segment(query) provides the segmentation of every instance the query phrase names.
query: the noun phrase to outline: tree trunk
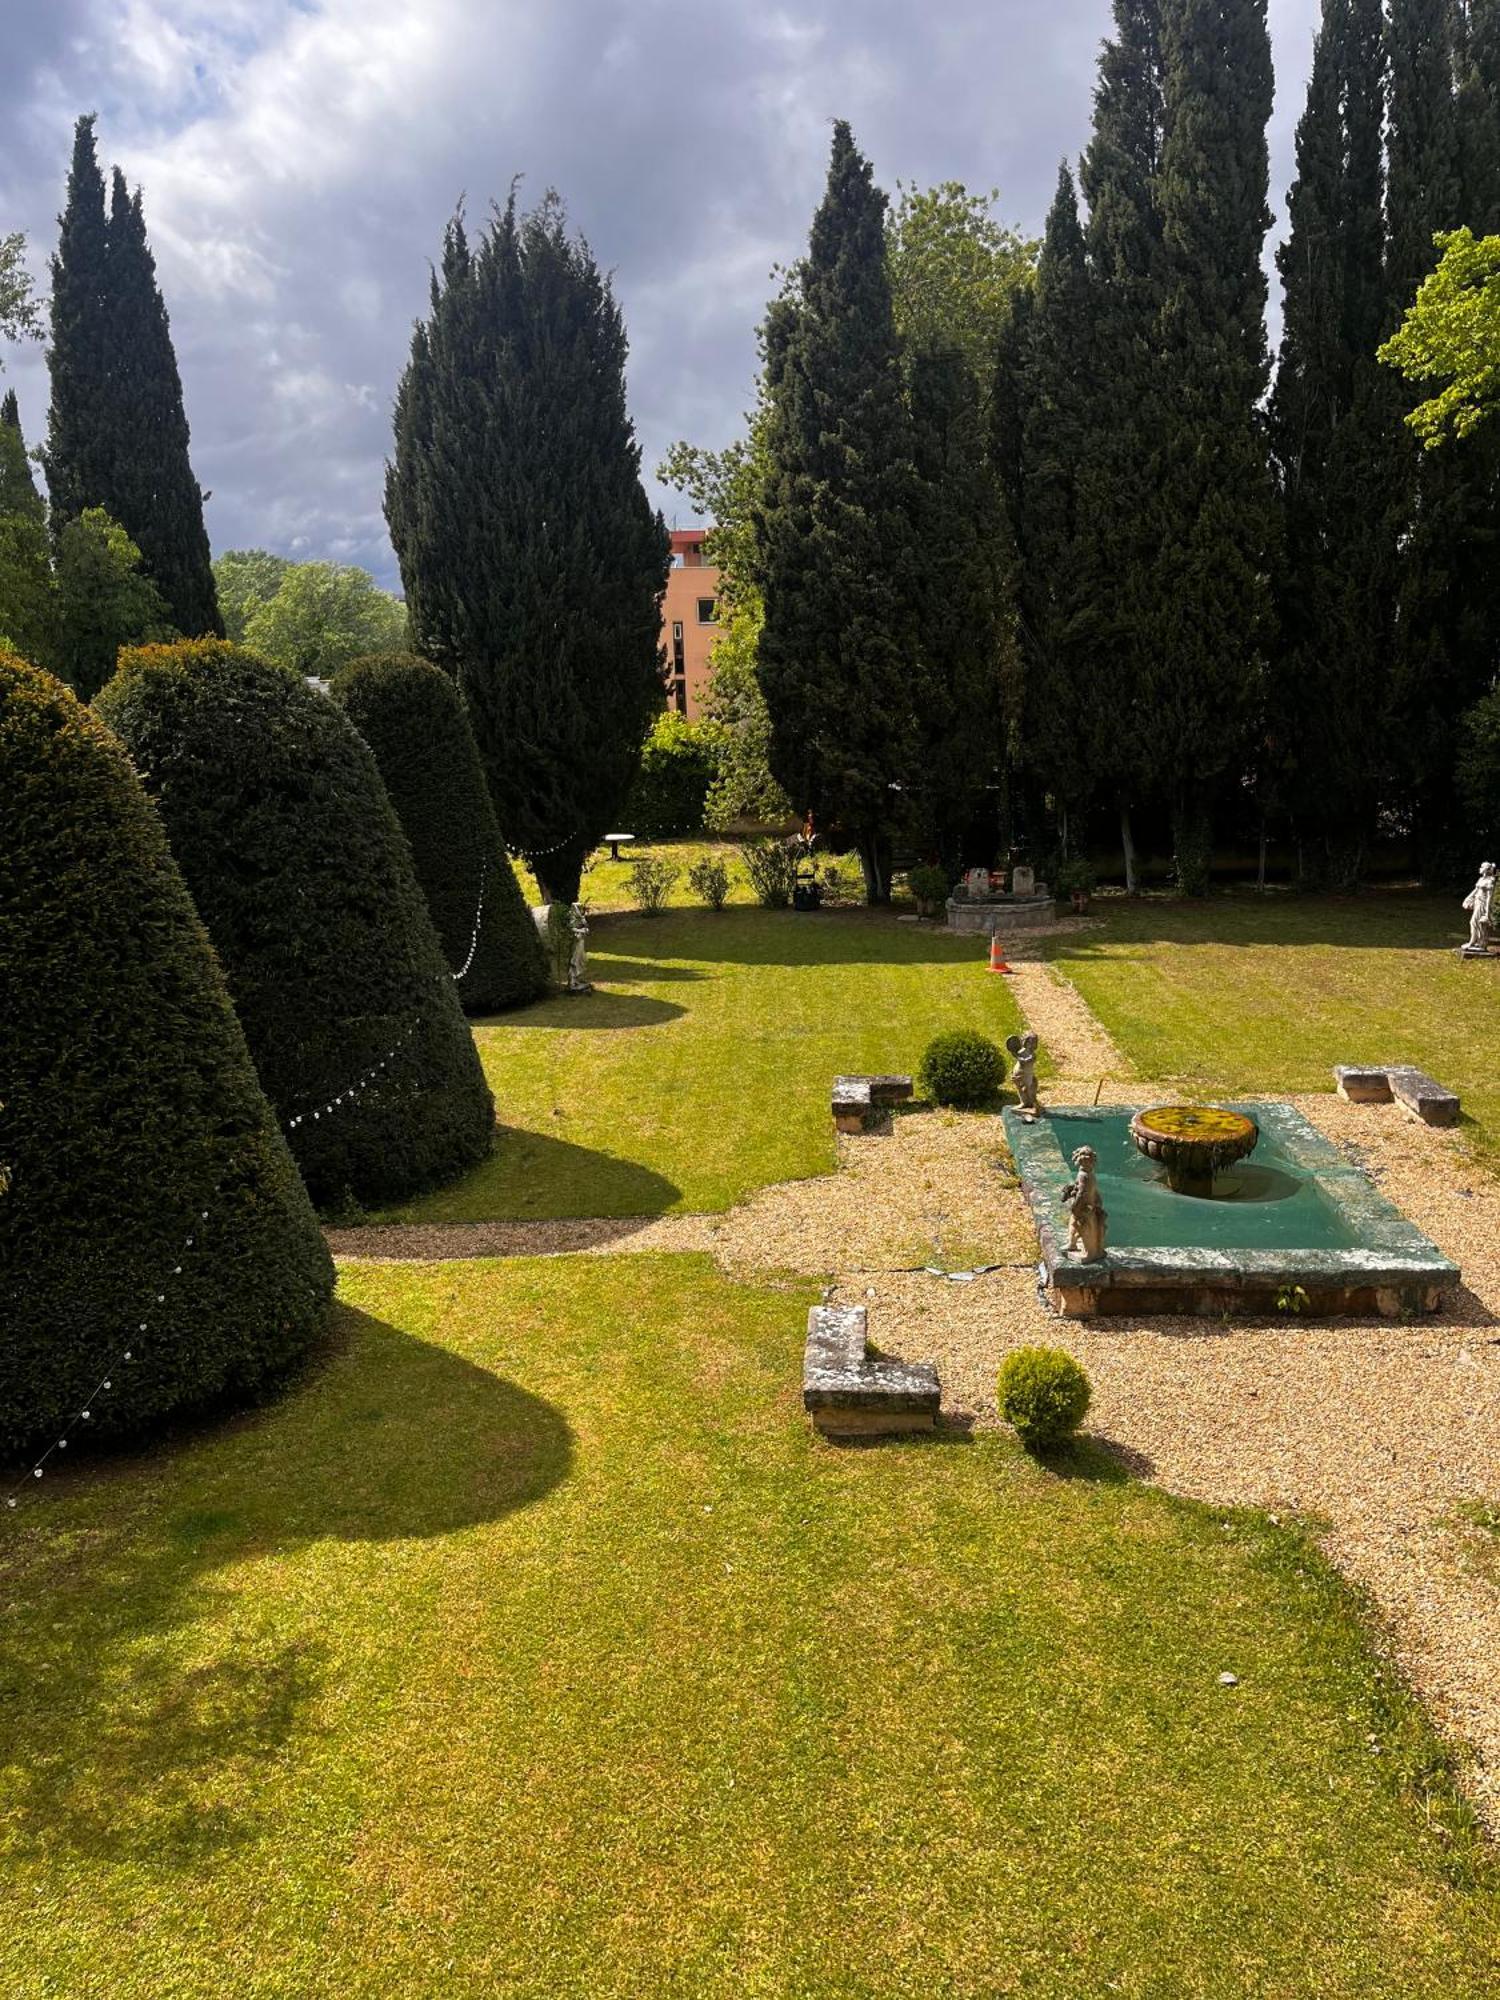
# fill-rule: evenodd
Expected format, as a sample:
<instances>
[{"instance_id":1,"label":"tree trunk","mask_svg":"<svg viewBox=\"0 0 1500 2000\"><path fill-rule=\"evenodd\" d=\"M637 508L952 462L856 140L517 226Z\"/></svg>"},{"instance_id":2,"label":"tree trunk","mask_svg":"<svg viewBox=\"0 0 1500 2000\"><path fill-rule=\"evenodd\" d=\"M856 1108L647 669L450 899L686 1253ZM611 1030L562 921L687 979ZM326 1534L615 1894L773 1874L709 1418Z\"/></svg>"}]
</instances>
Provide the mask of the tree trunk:
<instances>
[{"instance_id":1,"label":"tree trunk","mask_svg":"<svg viewBox=\"0 0 1500 2000\"><path fill-rule=\"evenodd\" d=\"M1200 898L1209 892L1211 881L1212 849L1212 824L1206 801L1200 792L1193 790L1180 793L1173 806L1174 870L1176 885L1181 894Z\"/></svg>"},{"instance_id":2,"label":"tree trunk","mask_svg":"<svg viewBox=\"0 0 1500 2000\"><path fill-rule=\"evenodd\" d=\"M572 904L578 900L583 865L586 855L582 840L570 843L548 854L539 855L529 863L545 901Z\"/></svg>"},{"instance_id":3,"label":"tree trunk","mask_svg":"<svg viewBox=\"0 0 1500 2000\"><path fill-rule=\"evenodd\" d=\"M1138 893L1137 859L1133 836L1129 806L1123 803L1120 808L1120 827L1124 866L1126 893L1133 896Z\"/></svg>"},{"instance_id":4,"label":"tree trunk","mask_svg":"<svg viewBox=\"0 0 1500 2000\"><path fill-rule=\"evenodd\" d=\"M1267 861L1268 839L1266 824L1263 816L1259 832L1257 887L1258 892L1264 894L1267 887Z\"/></svg>"},{"instance_id":5,"label":"tree trunk","mask_svg":"<svg viewBox=\"0 0 1500 2000\"><path fill-rule=\"evenodd\" d=\"M877 830L866 830L858 836L857 849L862 870L867 904L873 905L889 903L891 894L889 841Z\"/></svg>"}]
</instances>

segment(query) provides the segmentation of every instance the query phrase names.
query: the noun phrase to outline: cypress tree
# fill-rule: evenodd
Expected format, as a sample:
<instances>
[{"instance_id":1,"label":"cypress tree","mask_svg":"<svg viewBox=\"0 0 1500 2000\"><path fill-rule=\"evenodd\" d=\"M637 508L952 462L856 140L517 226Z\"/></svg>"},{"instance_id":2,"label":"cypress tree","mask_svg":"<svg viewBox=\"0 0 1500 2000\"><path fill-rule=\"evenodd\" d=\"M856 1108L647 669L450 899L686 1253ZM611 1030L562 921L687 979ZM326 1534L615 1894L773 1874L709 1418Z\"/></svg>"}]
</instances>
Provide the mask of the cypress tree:
<instances>
[{"instance_id":1,"label":"cypress tree","mask_svg":"<svg viewBox=\"0 0 1500 2000\"><path fill-rule=\"evenodd\" d=\"M1085 807L1093 790L1095 748L1088 740L1092 654L1077 638L1083 608L1078 591L1078 471L1089 446L1091 355L1089 274L1073 175L1064 162L1047 222L1034 290L1021 313L1015 368L1017 448L1013 478L1020 562L1019 608L1024 664L1024 719L1020 746L1029 765L1066 821Z\"/></svg>"},{"instance_id":2,"label":"cypress tree","mask_svg":"<svg viewBox=\"0 0 1500 2000\"><path fill-rule=\"evenodd\" d=\"M139 1431L178 1411L259 1394L322 1333L333 1285L332 1265L305 1192L257 1078L217 962L154 812L119 741L54 678L0 653L0 1308L0 1458L58 1437Z\"/></svg>"},{"instance_id":3,"label":"cypress tree","mask_svg":"<svg viewBox=\"0 0 1500 2000\"><path fill-rule=\"evenodd\" d=\"M78 119L58 247L52 260L51 341L48 357L52 391L45 459L53 535L88 508L106 504L114 469L114 416L109 381L113 344L108 298L109 235L104 184L96 154L93 114Z\"/></svg>"},{"instance_id":4,"label":"cypress tree","mask_svg":"<svg viewBox=\"0 0 1500 2000\"><path fill-rule=\"evenodd\" d=\"M161 811L169 840L222 965L263 1087L282 1121L309 1191L318 1202L399 1200L452 1177L487 1157L495 1131L492 1099L412 866L410 851L369 751L342 708L293 673L221 640L128 650L94 706L123 739Z\"/></svg>"},{"instance_id":5,"label":"cypress tree","mask_svg":"<svg viewBox=\"0 0 1500 2000\"><path fill-rule=\"evenodd\" d=\"M1493 586L1500 542L1500 440L1477 436L1463 453L1425 452L1398 417L1421 392L1410 388L1392 416L1392 452L1401 519L1393 742L1397 746L1419 864L1426 876L1456 874L1462 867L1453 782L1460 716L1489 688L1500 649L1500 602ZM1496 29L1491 5L1462 7L1453 0L1390 0L1387 29L1390 70L1386 332L1393 331L1437 260L1434 234L1496 211L1496 149L1481 142L1482 128L1494 115Z\"/></svg>"},{"instance_id":6,"label":"cypress tree","mask_svg":"<svg viewBox=\"0 0 1500 2000\"><path fill-rule=\"evenodd\" d=\"M1270 623L1268 572L1276 519L1260 405L1268 377L1262 244L1268 226L1266 129L1274 93L1265 0L1166 0L1162 8L1163 120L1158 192L1164 259L1161 353L1168 395L1159 400L1158 506L1161 540L1153 581L1156 650L1147 677L1161 776L1172 809L1176 878L1190 894L1207 889L1212 851L1212 808L1227 774L1238 767L1258 695Z\"/></svg>"},{"instance_id":7,"label":"cypress tree","mask_svg":"<svg viewBox=\"0 0 1500 2000\"><path fill-rule=\"evenodd\" d=\"M103 505L140 547L146 572L163 595L171 622L187 636L223 636L203 515L203 496L189 461L189 430L170 327L146 233L139 189L132 197L118 168L114 169L106 266L110 345L109 410L115 445L106 489L88 502Z\"/></svg>"},{"instance_id":8,"label":"cypress tree","mask_svg":"<svg viewBox=\"0 0 1500 2000\"><path fill-rule=\"evenodd\" d=\"M1284 334L1271 410L1271 434L1284 511L1285 549L1277 589L1281 642L1272 675L1266 734L1269 755L1284 778L1307 874L1341 888L1354 886L1379 803L1389 687L1396 542L1387 454L1393 391L1374 356L1383 332L1384 46L1380 0L1324 0L1307 99L1297 134L1297 173L1289 195L1290 232L1277 257L1284 287Z\"/></svg>"},{"instance_id":9,"label":"cypress tree","mask_svg":"<svg viewBox=\"0 0 1500 2000\"><path fill-rule=\"evenodd\" d=\"M45 523L45 509L35 483L25 446L16 394L12 388L0 402L0 515L23 514L39 523Z\"/></svg>"},{"instance_id":10,"label":"cypress tree","mask_svg":"<svg viewBox=\"0 0 1500 2000\"><path fill-rule=\"evenodd\" d=\"M416 874L466 1013L483 1014L538 998L548 987L548 968L535 922L522 896L498 828L474 739L453 681L430 663L412 655L388 654L354 660L334 675L329 687L370 748L411 849Z\"/></svg>"},{"instance_id":11,"label":"cypress tree","mask_svg":"<svg viewBox=\"0 0 1500 2000\"><path fill-rule=\"evenodd\" d=\"M1127 889L1136 889L1132 809L1152 791L1157 745L1148 709L1148 688L1158 644L1154 573L1159 533L1158 478L1168 385L1163 386L1159 349L1166 259L1157 196L1163 125L1162 26L1159 0L1114 0L1115 36L1102 49L1091 139L1081 164L1081 179L1089 210L1086 239L1089 274L1089 360L1084 372L1088 416L1076 465L1076 655L1087 660L1095 699L1078 719L1080 744L1095 789L1119 814Z\"/></svg>"},{"instance_id":12,"label":"cypress tree","mask_svg":"<svg viewBox=\"0 0 1500 2000\"><path fill-rule=\"evenodd\" d=\"M395 455L387 476L386 509L418 650L458 678L505 837L530 857L551 899L574 900L585 855L613 821L629 790L663 694L659 615L669 556L665 528L646 502L625 392L626 337L619 309L586 244L570 236L561 202L552 196L521 218L513 198L471 249L460 217L450 224L426 322L417 327L396 403Z\"/></svg>"},{"instance_id":13,"label":"cypress tree","mask_svg":"<svg viewBox=\"0 0 1500 2000\"><path fill-rule=\"evenodd\" d=\"M920 561L920 642L911 691L915 717L916 753L900 783L911 830L921 844L933 847L955 872L963 859L964 833L994 796L1002 754L1015 720L1017 673L1014 609L1014 545L999 479L988 454L980 385L960 349L927 347L912 356L910 398L916 490L915 529ZM992 826L984 846L991 850L995 835Z\"/></svg>"},{"instance_id":14,"label":"cypress tree","mask_svg":"<svg viewBox=\"0 0 1500 2000\"><path fill-rule=\"evenodd\" d=\"M835 124L826 193L812 224L809 249L788 291L771 309L765 331L769 471L755 518L757 576L765 601L757 667L771 722L770 767L796 807L857 844L870 901L885 901L890 893L889 837L898 787L913 770L919 736L913 711L917 586L908 524L915 498L911 442L885 253L885 202L844 121Z\"/></svg>"},{"instance_id":15,"label":"cypress tree","mask_svg":"<svg viewBox=\"0 0 1500 2000\"><path fill-rule=\"evenodd\" d=\"M14 391L8 391L0 405L0 636L34 664L50 667L57 663L56 601L44 507L32 478Z\"/></svg>"}]
</instances>

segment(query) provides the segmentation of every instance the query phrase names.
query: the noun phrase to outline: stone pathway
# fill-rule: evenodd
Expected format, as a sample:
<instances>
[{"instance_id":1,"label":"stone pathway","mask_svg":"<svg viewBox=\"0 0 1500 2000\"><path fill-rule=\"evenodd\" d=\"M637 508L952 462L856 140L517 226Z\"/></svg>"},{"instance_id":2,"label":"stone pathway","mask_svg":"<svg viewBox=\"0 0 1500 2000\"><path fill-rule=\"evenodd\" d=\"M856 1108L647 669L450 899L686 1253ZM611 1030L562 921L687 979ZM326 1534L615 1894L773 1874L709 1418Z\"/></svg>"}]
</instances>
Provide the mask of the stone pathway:
<instances>
[{"instance_id":1,"label":"stone pathway","mask_svg":"<svg viewBox=\"0 0 1500 2000\"><path fill-rule=\"evenodd\" d=\"M872 1337L886 1350L939 1364L946 1412L996 1425L995 1372L1009 1347L1038 1340L1067 1345L1088 1368L1096 1392L1088 1426L1143 1477L1210 1504L1248 1504L1305 1516L1331 1558L1370 1595L1390 1627L1397 1659L1443 1728L1476 1753L1467 1781L1476 1804L1500 1835L1500 1535L1466 1519L1466 1508L1500 1502L1500 1187L1454 1133L1426 1129L1393 1106L1352 1106L1322 1095L1290 1100L1372 1173L1384 1192L1464 1268L1466 1288L1446 1313L1420 1324L1172 1319L1057 1323L1035 1291L1035 1245L1023 1200L1003 1165L994 1117L918 1111L896 1119L891 1135L839 1139L836 1174L765 1188L729 1214L332 1231L328 1239L340 1258L426 1258L707 1250L731 1273L837 1273L832 1299L868 1305ZM1047 964L1015 954L1014 992L1055 1070L1043 1102L1151 1095L1074 988ZM1001 1267L960 1285L921 1270L927 1264ZM1242 1680L1254 1676L1254 1659L1236 1664Z\"/></svg>"}]
</instances>

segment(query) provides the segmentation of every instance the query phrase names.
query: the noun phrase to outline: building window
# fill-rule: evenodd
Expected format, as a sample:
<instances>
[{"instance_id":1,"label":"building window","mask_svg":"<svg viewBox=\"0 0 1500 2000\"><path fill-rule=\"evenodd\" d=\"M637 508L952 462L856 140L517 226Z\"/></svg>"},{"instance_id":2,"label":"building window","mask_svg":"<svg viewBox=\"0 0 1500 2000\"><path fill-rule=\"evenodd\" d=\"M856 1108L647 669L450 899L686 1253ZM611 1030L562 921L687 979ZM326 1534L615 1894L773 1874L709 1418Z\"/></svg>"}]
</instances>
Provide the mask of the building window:
<instances>
[{"instance_id":1,"label":"building window","mask_svg":"<svg viewBox=\"0 0 1500 2000\"><path fill-rule=\"evenodd\" d=\"M716 624L716 604L712 597L697 599L697 620L700 625Z\"/></svg>"},{"instance_id":2,"label":"building window","mask_svg":"<svg viewBox=\"0 0 1500 2000\"><path fill-rule=\"evenodd\" d=\"M681 551L672 553L671 558L670 565L673 570L682 569L685 565L685 557Z\"/></svg>"},{"instance_id":3,"label":"building window","mask_svg":"<svg viewBox=\"0 0 1500 2000\"><path fill-rule=\"evenodd\" d=\"M687 701L685 680L675 679L672 686L672 695L677 712L685 716L687 712Z\"/></svg>"}]
</instances>

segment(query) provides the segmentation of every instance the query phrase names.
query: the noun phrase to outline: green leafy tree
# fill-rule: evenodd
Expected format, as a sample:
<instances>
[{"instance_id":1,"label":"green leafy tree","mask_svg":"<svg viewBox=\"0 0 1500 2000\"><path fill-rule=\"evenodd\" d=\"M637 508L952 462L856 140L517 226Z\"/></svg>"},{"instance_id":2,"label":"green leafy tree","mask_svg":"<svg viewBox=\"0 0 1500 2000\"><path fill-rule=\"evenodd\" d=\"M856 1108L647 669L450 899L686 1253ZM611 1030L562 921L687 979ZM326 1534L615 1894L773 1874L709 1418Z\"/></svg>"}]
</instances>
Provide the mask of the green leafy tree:
<instances>
[{"instance_id":1,"label":"green leafy tree","mask_svg":"<svg viewBox=\"0 0 1500 2000\"><path fill-rule=\"evenodd\" d=\"M250 608L244 620L244 643L273 661L310 677L327 678L353 659L370 654L400 651L407 639L407 609L399 599L379 589L367 570L324 561L286 565L274 595Z\"/></svg>"},{"instance_id":2,"label":"green leafy tree","mask_svg":"<svg viewBox=\"0 0 1500 2000\"><path fill-rule=\"evenodd\" d=\"M488 1156L494 1137L493 1104L452 977L415 876L410 849L369 749L340 705L293 674L225 641L199 640L127 651L95 707L122 738L159 809L173 850L224 970L263 1087L280 1117L309 1191L318 1203L396 1201L454 1177Z\"/></svg>"},{"instance_id":3,"label":"green leafy tree","mask_svg":"<svg viewBox=\"0 0 1500 2000\"><path fill-rule=\"evenodd\" d=\"M659 618L668 565L667 532L647 502L625 392L626 337L619 308L587 245L570 234L561 200L550 194L537 210L519 216L513 196L472 249L459 217L449 226L427 320L418 326L397 399L395 457L387 478L386 508L418 648L459 680L506 839L529 855L549 898L575 901L584 858L623 805L664 693Z\"/></svg>"},{"instance_id":4,"label":"green leafy tree","mask_svg":"<svg viewBox=\"0 0 1500 2000\"><path fill-rule=\"evenodd\" d=\"M264 550L227 551L215 559L213 566L217 598L225 625L225 636L234 643L244 644L249 617L274 597L293 563L290 559Z\"/></svg>"},{"instance_id":5,"label":"green leafy tree","mask_svg":"<svg viewBox=\"0 0 1500 2000\"><path fill-rule=\"evenodd\" d=\"M106 487L88 503L102 505L129 530L140 547L146 571L161 592L174 626L189 636L222 635L200 490L189 460L190 437L177 361L145 227L140 190L131 196L118 167L113 174L106 271L110 339L108 409L113 448Z\"/></svg>"},{"instance_id":6,"label":"green leafy tree","mask_svg":"<svg viewBox=\"0 0 1500 2000\"><path fill-rule=\"evenodd\" d=\"M65 525L57 541L55 574L58 612L58 650L61 675L82 700L89 700L112 678L122 646L166 639L173 634L161 595L143 569L141 553L124 529L101 509L90 509Z\"/></svg>"},{"instance_id":7,"label":"green leafy tree","mask_svg":"<svg viewBox=\"0 0 1500 2000\"><path fill-rule=\"evenodd\" d=\"M1466 713L1461 723L1456 771L1457 790L1472 843L1483 855L1492 856L1500 849L1500 685L1496 686Z\"/></svg>"},{"instance_id":8,"label":"green leafy tree","mask_svg":"<svg viewBox=\"0 0 1500 2000\"><path fill-rule=\"evenodd\" d=\"M115 434L109 376L114 346L110 317L108 274L109 230L104 181L97 160L93 115L78 119L57 252L52 260L51 341L48 358L52 390L45 461L54 536L88 508L105 506L114 469Z\"/></svg>"},{"instance_id":9,"label":"green leafy tree","mask_svg":"<svg viewBox=\"0 0 1500 2000\"><path fill-rule=\"evenodd\" d=\"M799 811L812 813L822 828L839 830L857 846L871 902L890 898L890 835L902 781L911 771L918 744L911 685L917 654L917 580L908 524L916 495L910 431L884 244L886 202L844 121L835 124L827 189L813 222L809 250L787 292L772 304L765 329L768 475L755 517L757 578L765 601L757 667L771 722L770 767Z\"/></svg>"},{"instance_id":10,"label":"green leafy tree","mask_svg":"<svg viewBox=\"0 0 1500 2000\"><path fill-rule=\"evenodd\" d=\"M26 265L26 237L18 232L0 237L0 338L8 340L40 340L43 336L42 310L35 297L33 283Z\"/></svg>"},{"instance_id":11,"label":"green leafy tree","mask_svg":"<svg viewBox=\"0 0 1500 2000\"><path fill-rule=\"evenodd\" d=\"M1267 284L1260 256L1268 224L1266 131L1274 88L1264 0L1163 0L1163 124L1157 189L1165 267L1159 350L1173 393L1160 404L1159 551L1154 570L1155 654L1147 670L1147 689L1164 787L1171 806L1177 880L1188 894L1206 890L1212 853L1212 807L1239 769L1259 697L1272 616L1268 582L1276 516L1261 406L1269 371L1264 315Z\"/></svg>"},{"instance_id":12,"label":"green leafy tree","mask_svg":"<svg viewBox=\"0 0 1500 2000\"><path fill-rule=\"evenodd\" d=\"M1381 0L1325 0L1306 103L1297 134L1297 174L1289 194L1290 233L1276 257L1284 285L1283 339L1270 413L1272 442L1284 513L1285 548L1277 579L1280 642L1272 668L1262 751L1262 783L1292 807L1306 874L1343 889L1355 885L1380 801L1384 767L1371 750L1388 710L1397 537L1387 444L1393 401L1373 359L1385 317L1383 192L1384 48Z\"/></svg>"},{"instance_id":13,"label":"green leafy tree","mask_svg":"<svg viewBox=\"0 0 1500 2000\"><path fill-rule=\"evenodd\" d=\"M9 390L0 405L0 631L10 646L33 664L50 667L55 664L56 634L56 603L44 506L35 486L25 448L15 393Z\"/></svg>"},{"instance_id":14,"label":"green leafy tree","mask_svg":"<svg viewBox=\"0 0 1500 2000\"><path fill-rule=\"evenodd\" d=\"M739 825L781 827L794 818L791 802L770 771L771 721L758 677L757 664L762 609L758 596L729 604L711 655L711 674L703 701L704 715L724 732L720 764L705 799L704 820L710 830L727 831Z\"/></svg>"},{"instance_id":15,"label":"green leafy tree","mask_svg":"<svg viewBox=\"0 0 1500 2000\"><path fill-rule=\"evenodd\" d=\"M987 395L997 340L1011 312L1015 292L1031 283L1040 245L999 221L993 212L999 190L976 196L955 180L924 188L899 183L887 222L887 251L894 318L899 337L912 352L958 351Z\"/></svg>"},{"instance_id":16,"label":"green leafy tree","mask_svg":"<svg viewBox=\"0 0 1500 2000\"><path fill-rule=\"evenodd\" d=\"M1438 235L1441 262L1423 282L1400 327L1380 348L1378 357L1415 382L1447 378L1446 386L1408 412L1405 420L1429 450L1470 435L1500 407L1500 235L1477 238L1468 227Z\"/></svg>"},{"instance_id":17,"label":"green leafy tree","mask_svg":"<svg viewBox=\"0 0 1500 2000\"><path fill-rule=\"evenodd\" d=\"M58 1438L58 1425L89 1399L89 1434L141 1433L182 1412L256 1399L307 1352L325 1327L334 1274L315 1216L255 1073L218 964L153 810L119 741L52 676L0 654L0 902L5 998L0 1017L0 1321L0 1458Z\"/></svg>"},{"instance_id":18,"label":"green leafy tree","mask_svg":"<svg viewBox=\"0 0 1500 2000\"><path fill-rule=\"evenodd\" d=\"M486 1014L540 997L548 986L547 966L533 916L522 895L501 838L473 736L453 681L430 663L408 654L389 654L353 660L338 671L329 687L371 750L409 844L419 884L467 1014Z\"/></svg>"}]
</instances>

